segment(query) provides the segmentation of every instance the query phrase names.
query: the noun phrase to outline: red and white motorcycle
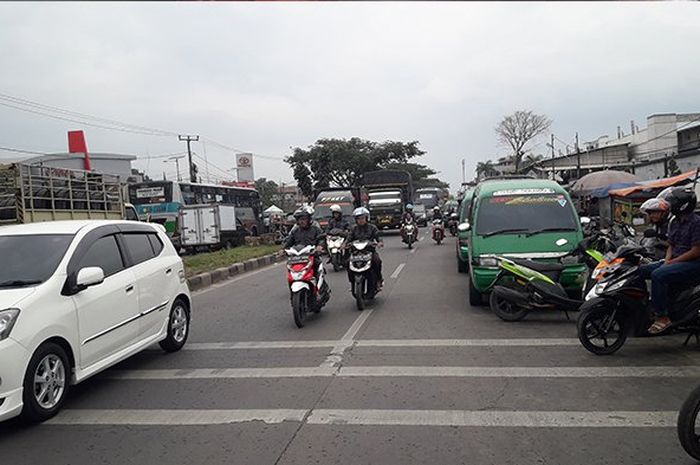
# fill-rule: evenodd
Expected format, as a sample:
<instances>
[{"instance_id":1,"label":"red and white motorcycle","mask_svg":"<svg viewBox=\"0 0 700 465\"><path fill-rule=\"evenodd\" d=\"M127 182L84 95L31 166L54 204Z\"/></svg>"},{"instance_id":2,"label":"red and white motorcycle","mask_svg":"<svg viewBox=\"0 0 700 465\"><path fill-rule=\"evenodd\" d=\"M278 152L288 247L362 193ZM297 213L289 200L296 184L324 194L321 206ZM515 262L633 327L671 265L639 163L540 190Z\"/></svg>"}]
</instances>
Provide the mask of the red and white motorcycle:
<instances>
[{"instance_id":1,"label":"red and white motorcycle","mask_svg":"<svg viewBox=\"0 0 700 465\"><path fill-rule=\"evenodd\" d=\"M432 239L436 241L437 245L441 245L442 242L445 236L445 232L444 221L441 219L434 219L432 222Z\"/></svg>"},{"instance_id":2,"label":"red and white motorcycle","mask_svg":"<svg viewBox=\"0 0 700 465\"><path fill-rule=\"evenodd\" d=\"M285 250L287 257L287 277L291 295L291 302L295 324L300 328L304 326L305 319L309 313L318 313L330 298L330 289L326 279L326 273L321 260L314 254L315 246L303 246L299 245ZM318 268L317 274L314 269Z\"/></svg>"}]
</instances>

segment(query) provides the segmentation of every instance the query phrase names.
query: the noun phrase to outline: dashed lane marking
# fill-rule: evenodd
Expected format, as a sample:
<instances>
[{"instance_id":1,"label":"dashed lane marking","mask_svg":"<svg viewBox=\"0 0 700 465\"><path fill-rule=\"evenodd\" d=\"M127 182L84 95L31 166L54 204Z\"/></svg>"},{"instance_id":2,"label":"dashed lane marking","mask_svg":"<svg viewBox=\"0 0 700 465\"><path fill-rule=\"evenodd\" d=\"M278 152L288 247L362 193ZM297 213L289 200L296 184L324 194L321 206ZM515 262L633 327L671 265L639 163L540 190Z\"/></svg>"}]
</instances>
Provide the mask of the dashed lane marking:
<instances>
[{"instance_id":1,"label":"dashed lane marking","mask_svg":"<svg viewBox=\"0 0 700 465\"><path fill-rule=\"evenodd\" d=\"M397 279L399 275L405 266L406 264L404 263L400 263L395 270L391 275L390 278L395 279Z\"/></svg>"}]
</instances>

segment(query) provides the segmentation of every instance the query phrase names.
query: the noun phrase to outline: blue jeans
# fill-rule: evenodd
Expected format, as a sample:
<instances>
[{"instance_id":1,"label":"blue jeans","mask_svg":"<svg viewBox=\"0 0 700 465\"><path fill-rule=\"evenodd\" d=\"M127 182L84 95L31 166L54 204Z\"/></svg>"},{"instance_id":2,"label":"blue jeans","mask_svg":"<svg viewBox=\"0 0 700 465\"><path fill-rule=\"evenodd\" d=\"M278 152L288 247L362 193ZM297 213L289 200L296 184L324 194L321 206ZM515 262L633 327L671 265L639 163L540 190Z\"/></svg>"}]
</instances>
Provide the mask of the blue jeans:
<instances>
[{"instance_id":1,"label":"blue jeans","mask_svg":"<svg viewBox=\"0 0 700 465\"><path fill-rule=\"evenodd\" d=\"M668 316L668 291L669 285L686 282L691 278L700 273L700 262L681 262L668 265L660 261L640 266L639 275L644 279L651 279L652 285L651 299L652 307L658 317Z\"/></svg>"}]
</instances>

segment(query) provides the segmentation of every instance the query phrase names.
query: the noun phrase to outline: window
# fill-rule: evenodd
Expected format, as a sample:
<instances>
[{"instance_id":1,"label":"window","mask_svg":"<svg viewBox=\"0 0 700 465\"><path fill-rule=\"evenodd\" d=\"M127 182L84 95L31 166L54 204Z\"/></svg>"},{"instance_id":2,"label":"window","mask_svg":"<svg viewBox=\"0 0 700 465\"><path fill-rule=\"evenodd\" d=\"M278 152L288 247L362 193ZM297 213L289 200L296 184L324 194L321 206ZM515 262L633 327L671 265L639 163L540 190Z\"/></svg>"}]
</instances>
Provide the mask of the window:
<instances>
[{"instance_id":1,"label":"window","mask_svg":"<svg viewBox=\"0 0 700 465\"><path fill-rule=\"evenodd\" d=\"M75 236L51 234L52 235L16 235L0 236L0 257L2 257L2 267L0 267L0 288L17 287L40 283L46 280L53 274Z\"/></svg>"},{"instance_id":2,"label":"window","mask_svg":"<svg viewBox=\"0 0 700 465\"><path fill-rule=\"evenodd\" d=\"M134 263L134 265L142 263L154 257L155 255L151 243L147 234L143 233L132 233L128 234L124 234L123 237L132 259Z\"/></svg>"},{"instance_id":3,"label":"window","mask_svg":"<svg viewBox=\"0 0 700 465\"><path fill-rule=\"evenodd\" d=\"M148 234L147 236L151 244L153 251L155 255L156 256L160 255L164 247L163 243L162 242L158 237L156 234Z\"/></svg>"},{"instance_id":4,"label":"window","mask_svg":"<svg viewBox=\"0 0 700 465\"><path fill-rule=\"evenodd\" d=\"M78 269L89 267L100 267L104 272L105 276L110 276L117 273L125 268L122 258L115 236L106 236L95 241L89 248L79 263Z\"/></svg>"}]
</instances>

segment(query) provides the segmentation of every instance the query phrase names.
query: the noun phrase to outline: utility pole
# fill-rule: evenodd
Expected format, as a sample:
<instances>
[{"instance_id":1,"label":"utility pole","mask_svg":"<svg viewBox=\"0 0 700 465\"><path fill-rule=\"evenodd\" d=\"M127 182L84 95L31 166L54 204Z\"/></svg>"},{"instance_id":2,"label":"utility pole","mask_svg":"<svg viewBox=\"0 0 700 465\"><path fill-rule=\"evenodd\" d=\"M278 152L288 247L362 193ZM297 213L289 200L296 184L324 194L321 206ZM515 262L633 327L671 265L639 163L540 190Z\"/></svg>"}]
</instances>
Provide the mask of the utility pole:
<instances>
[{"instance_id":1,"label":"utility pole","mask_svg":"<svg viewBox=\"0 0 700 465\"><path fill-rule=\"evenodd\" d=\"M579 144L579 137L578 132L576 132L575 139L575 146L577 158L577 178L578 180L581 176L581 172L580 174L581 168L581 162Z\"/></svg>"},{"instance_id":2,"label":"utility pole","mask_svg":"<svg viewBox=\"0 0 700 465\"><path fill-rule=\"evenodd\" d=\"M551 148L552 166L552 180L555 180L555 147L554 143L555 141L555 137L553 133L551 135L551 142L547 144L545 144Z\"/></svg>"},{"instance_id":3,"label":"utility pole","mask_svg":"<svg viewBox=\"0 0 700 465\"><path fill-rule=\"evenodd\" d=\"M465 164L465 159L463 158L461 162L462 166L462 182L463 184L466 183L466 179Z\"/></svg>"},{"instance_id":4,"label":"utility pole","mask_svg":"<svg viewBox=\"0 0 700 465\"><path fill-rule=\"evenodd\" d=\"M184 158L184 155L179 155L181 156L176 156L170 157L163 161L164 163L168 163L174 161L176 166L176 173L177 173L176 177L177 181L181 181L182 180L180 175L179 160Z\"/></svg>"},{"instance_id":5,"label":"utility pole","mask_svg":"<svg viewBox=\"0 0 700 465\"><path fill-rule=\"evenodd\" d=\"M206 173L207 183L211 183L209 171L208 160L206 150L206 146L204 141L202 141L203 155L204 155L205 167Z\"/></svg>"},{"instance_id":6,"label":"utility pole","mask_svg":"<svg viewBox=\"0 0 700 465\"><path fill-rule=\"evenodd\" d=\"M178 140L187 142L187 146L189 166L190 180L193 184L197 182L196 175L192 158L191 143L193 141L199 141L199 135L178 135Z\"/></svg>"}]
</instances>

